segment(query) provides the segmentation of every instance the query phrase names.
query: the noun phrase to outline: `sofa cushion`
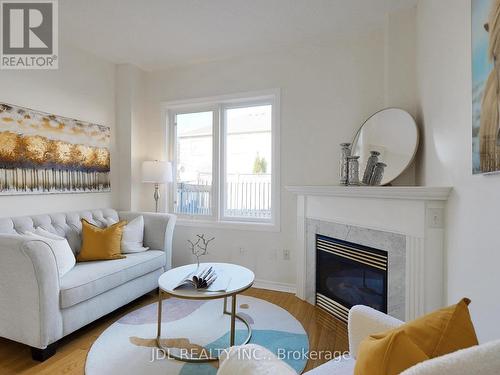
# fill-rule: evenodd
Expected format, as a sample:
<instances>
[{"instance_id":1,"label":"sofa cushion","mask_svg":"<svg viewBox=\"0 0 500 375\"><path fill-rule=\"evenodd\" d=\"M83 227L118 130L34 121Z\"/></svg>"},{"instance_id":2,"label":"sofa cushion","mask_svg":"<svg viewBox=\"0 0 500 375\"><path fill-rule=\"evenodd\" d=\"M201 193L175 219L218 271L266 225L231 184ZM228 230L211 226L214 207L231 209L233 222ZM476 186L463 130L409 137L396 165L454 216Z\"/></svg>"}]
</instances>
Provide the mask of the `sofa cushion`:
<instances>
[{"instance_id":1,"label":"sofa cushion","mask_svg":"<svg viewBox=\"0 0 500 375\"><path fill-rule=\"evenodd\" d=\"M102 261L93 261L82 263L78 263L74 268L61 278L60 285L60 302L61 308L65 308L69 307L96 296L129 281L165 266L166 258L164 251L154 250L149 250L144 252L128 255L127 258L114 260Z\"/></svg>"},{"instance_id":2,"label":"sofa cushion","mask_svg":"<svg viewBox=\"0 0 500 375\"><path fill-rule=\"evenodd\" d=\"M149 248L143 246L144 232L144 218L142 215L133 219L127 223L123 230L123 234L121 242L121 249L122 253L135 253L145 251Z\"/></svg>"}]
</instances>

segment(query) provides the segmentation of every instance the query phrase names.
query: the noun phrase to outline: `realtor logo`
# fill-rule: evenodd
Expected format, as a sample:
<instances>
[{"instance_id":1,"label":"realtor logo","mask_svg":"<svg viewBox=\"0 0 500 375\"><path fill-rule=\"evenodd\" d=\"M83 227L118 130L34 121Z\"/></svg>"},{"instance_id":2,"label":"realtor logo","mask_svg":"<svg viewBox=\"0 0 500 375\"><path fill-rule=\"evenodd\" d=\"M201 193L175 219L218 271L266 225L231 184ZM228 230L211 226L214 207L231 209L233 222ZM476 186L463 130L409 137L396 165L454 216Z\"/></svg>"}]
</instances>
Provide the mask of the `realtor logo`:
<instances>
[{"instance_id":1,"label":"realtor logo","mask_svg":"<svg viewBox=\"0 0 500 375\"><path fill-rule=\"evenodd\" d=\"M0 0L1 37L0 69L58 69L58 33L57 0L33 0L29 1L15 0Z\"/></svg>"}]
</instances>

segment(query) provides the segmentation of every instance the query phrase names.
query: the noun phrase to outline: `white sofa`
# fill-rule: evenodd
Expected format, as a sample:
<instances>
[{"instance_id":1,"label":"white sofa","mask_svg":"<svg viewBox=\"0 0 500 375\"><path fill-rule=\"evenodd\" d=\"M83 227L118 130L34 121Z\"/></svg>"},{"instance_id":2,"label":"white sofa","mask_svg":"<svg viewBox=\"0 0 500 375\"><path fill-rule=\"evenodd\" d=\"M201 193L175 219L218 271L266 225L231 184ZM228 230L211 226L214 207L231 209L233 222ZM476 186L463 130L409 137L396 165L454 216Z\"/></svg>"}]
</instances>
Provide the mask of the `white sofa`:
<instances>
[{"instance_id":1,"label":"white sofa","mask_svg":"<svg viewBox=\"0 0 500 375\"><path fill-rule=\"evenodd\" d=\"M457 375L500 375L500 340L458 351L420 363L404 371L401 375L440 375L444 374ZM349 355L326 363L304 374L305 375L353 375L358 348L362 340L372 334L379 333L397 327L404 322L366 306L355 306L350 310L348 325L349 349ZM253 352L265 350L254 345L249 345L233 348L222 356L221 361L217 375L232 375L236 372L240 375L260 375L264 374L283 375L291 375L295 374L294 370L283 363L279 363L272 353L267 352L267 355L238 355L237 351L247 348ZM265 365L254 358L268 358Z\"/></svg>"},{"instance_id":2,"label":"white sofa","mask_svg":"<svg viewBox=\"0 0 500 375\"><path fill-rule=\"evenodd\" d=\"M34 359L44 360L55 353L56 342L63 337L143 295L157 288L159 275L171 267L172 245L172 237L176 219L175 215L146 213L118 212L112 209L103 209L90 211L59 213L27 217L0 218L0 336L31 346ZM128 255L123 259L79 263L61 278L59 278L54 257L49 246L43 242L27 238L23 233L38 227L67 238L72 250L77 253L81 245L81 218L94 224L103 226L107 223L121 219L129 221L140 215L144 216L144 246L149 247L148 251Z\"/></svg>"}]
</instances>

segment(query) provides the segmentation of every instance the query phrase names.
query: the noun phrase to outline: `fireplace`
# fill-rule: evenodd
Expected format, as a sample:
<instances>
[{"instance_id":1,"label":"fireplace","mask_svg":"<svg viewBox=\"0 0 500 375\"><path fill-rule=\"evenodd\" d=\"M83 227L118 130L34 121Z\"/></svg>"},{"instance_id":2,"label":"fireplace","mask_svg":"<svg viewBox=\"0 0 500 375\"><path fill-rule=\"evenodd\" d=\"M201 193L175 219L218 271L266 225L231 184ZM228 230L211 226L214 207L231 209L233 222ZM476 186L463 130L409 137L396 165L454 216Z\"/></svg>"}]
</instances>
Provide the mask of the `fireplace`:
<instances>
[{"instance_id":1,"label":"fireplace","mask_svg":"<svg viewBox=\"0 0 500 375\"><path fill-rule=\"evenodd\" d=\"M359 304L366 305L383 312L387 314L388 286L388 252L318 234L316 234L316 305L343 321L347 322L349 310L353 306Z\"/></svg>"}]
</instances>

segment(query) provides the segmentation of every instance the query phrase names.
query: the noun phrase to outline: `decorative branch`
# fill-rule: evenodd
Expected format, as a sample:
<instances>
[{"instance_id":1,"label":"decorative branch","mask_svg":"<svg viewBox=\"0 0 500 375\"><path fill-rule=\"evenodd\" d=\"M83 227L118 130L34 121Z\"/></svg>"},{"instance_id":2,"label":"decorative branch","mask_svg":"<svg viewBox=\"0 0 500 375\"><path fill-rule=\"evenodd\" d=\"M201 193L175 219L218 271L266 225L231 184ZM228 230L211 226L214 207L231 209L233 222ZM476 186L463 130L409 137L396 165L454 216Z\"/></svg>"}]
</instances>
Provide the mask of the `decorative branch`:
<instances>
[{"instance_id":1,"label":"decorative branch","mask_svg":"<svg viewBox=\"0 0 500 375\"><path fill-rule=\"evenodd\" d=\"M194 242L190 240L187 241L189 246L192 253L197 259L197 262L199 266L199 258L204 255L208 255L208 247L209 243L215 239L215 237L213 237L209 239L205 238L205 234L196 234L197 238L196 242Z\"/></svg>"}]
</instances>

